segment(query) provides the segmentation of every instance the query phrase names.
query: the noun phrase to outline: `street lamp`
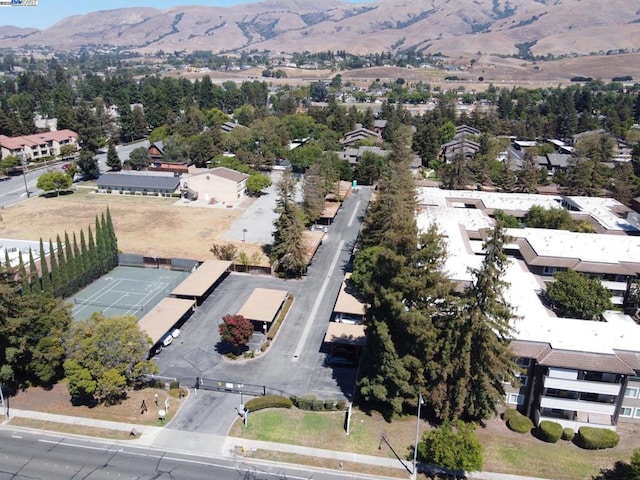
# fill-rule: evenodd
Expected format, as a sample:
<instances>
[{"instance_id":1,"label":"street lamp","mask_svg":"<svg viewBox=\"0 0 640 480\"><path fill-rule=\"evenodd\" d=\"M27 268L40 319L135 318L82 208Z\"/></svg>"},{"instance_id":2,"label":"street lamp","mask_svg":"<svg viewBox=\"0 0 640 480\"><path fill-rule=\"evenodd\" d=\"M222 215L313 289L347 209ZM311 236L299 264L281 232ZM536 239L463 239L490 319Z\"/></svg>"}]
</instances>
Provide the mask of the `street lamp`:
<instances>
[{"instance_id":1,"label":"street lamp","mask_svg":"<svg viewBox=\"0 0 640 480\"><path fill-rule=\"evenodd\" d=\"M415 478L417 469L417 451L419 438L420 420L421 410L421 406L424 402L422 395L419 392L417 418L416 431L415 442L414 446L413 469L412 477Z\"/></svg>"},{"instance_id":2,"label":"street lamp","mask_svg":"<svg viewBox=\"0 0 640 480\"><path fill-rule=\"evenodd\" d=\"M244 244L246 242L246 238L245 237L248 230L249 229L243 228L242 232L243 234L243 240L242 240Z\"/></svg>"},{"instance_id":3,"label":"street lamp","mask_svg":"<svg viewBox=\"0 0 640 480\"><path fill-rule=\"evenodd\" d=\"M26 176L26 165L24 153L23 152L20 156L22 168L23 176L25 187L26 193L28 198L30 197L30 193L28 188Z\"/></svg>"}]
</instances>

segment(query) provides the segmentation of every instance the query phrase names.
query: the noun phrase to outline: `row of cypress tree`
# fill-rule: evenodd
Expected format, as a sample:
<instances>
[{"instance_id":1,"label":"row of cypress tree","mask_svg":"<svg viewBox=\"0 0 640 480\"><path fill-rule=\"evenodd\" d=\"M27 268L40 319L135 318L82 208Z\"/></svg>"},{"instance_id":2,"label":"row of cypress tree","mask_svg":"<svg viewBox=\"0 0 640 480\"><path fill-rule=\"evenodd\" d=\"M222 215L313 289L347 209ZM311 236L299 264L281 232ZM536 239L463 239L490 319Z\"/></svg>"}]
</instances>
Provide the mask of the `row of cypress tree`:
<instances>
[{"instance_id":1,"label":"row of cypress tree","mask_svg":"<svg viewBox=\"0 0 640 480\"><path fill-rule=\"evenodd\" d=\"M68 233L64 232L64 240L57 234L55 248L53 242L49 239L49 261L47 264L44 243L40 238L39 254L40 260L40 271L38 270L32 250L29 251L28 268L20 251L17 272L22 295L45 293L49 293L58 298L67 298L112 269L118 264L118 250L117 241L109 209L105 213L95 217L95 236L90 225L86 238L83 230L80 231L79 240L74 231L71 238ZM10 265L8 254L5 250L5 265Z\"/></svg>"}]
</instances>

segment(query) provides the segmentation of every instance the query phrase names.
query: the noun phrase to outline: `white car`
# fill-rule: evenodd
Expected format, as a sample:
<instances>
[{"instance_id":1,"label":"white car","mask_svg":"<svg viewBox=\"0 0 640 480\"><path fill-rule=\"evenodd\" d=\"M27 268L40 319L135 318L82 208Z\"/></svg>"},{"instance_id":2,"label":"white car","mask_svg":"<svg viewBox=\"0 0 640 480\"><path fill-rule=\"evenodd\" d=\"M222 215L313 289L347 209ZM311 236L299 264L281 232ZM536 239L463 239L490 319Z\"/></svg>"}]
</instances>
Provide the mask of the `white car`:
<instances>
[{"instance_id":1,"label":"white car","mask_svg":"<svg viewBox=\"0 0 640 480\"><path fill-rule=\"evenodd\" d=\"M171 332L171 335L174 339L179 337L181 333L181 331L177 328Z\"/></svg>"},{"instance_id":2,"label":"white car","mask_svg":"<svg viewBox=\"0 0 640 480\"><path fill-rule=\"evenodd\" d=\"M165 347L169 346L172 342L173 341L173 337L171 334L167 334L162 340L162 346Z\"/></svg>"}]
</instances>

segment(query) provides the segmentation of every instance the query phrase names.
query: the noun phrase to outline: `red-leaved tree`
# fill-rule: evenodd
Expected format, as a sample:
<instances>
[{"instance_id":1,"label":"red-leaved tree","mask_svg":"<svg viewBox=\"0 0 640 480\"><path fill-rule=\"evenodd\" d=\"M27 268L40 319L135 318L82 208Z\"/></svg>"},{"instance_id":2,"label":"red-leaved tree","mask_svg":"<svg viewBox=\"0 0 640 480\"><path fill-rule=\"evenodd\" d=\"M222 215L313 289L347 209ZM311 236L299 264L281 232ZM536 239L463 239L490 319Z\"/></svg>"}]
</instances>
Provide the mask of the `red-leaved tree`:
<instances>
[{"instance_id":1,"label":"red-leaved tree","mask_svg":"<svg viewBox=\"0 0 640 480\"><path fill-rule=\"evenodd\" d=\"M223 323L219 324L219 331L222 340L227 342L233 346L238 352L247 345L253 333L253 325L250 320L241 315L235 315L227 314L222 318Z\"/></svg>"}]
</instances>

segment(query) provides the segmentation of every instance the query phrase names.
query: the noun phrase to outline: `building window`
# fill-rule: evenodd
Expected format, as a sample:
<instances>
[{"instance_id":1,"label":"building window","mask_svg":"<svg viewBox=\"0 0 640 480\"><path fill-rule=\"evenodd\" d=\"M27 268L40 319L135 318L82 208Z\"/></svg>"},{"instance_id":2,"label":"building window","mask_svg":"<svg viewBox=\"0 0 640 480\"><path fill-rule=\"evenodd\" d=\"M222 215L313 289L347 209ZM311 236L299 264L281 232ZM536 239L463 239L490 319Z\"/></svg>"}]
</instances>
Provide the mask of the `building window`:
<instances>
[{"instance_id":1,"label":"building window","mask_svg":"<svg viewBox=\"0 0 640 480\"><path fill-rule=\"evenodd\" d=\"M620 416L623 417L631 417L633 413L633 408L629 407L622 407L620 410Z\"/></svg>"},{"instance_id":2,"label":"building window","mask_svg":"<svg viewBox=\"0 0 640 480\"><path fill-rule=\"evenodd\" d=\"M520 382L521 387L526 387L528 383L528 376L526 375L521 375L519 376Z\"/></svg>"},{"instance_id":3,"label":"building window","mask_svg":"<svg viewBox=\"0 0 640 480\"><path fill-rule=\"evenodd\" d=\"M635 411L635 418L636 418L640 419L640 408L636 408Z\"/></svg>"},{"instance_id":4,"label":"building window","mask_svg":"<svg viewBox=\"0 0 640 480\"><path fill-rule=\"evenodd\" d=\"M513 404L522 405L524 402L524 395L520 394L510 393L508 397L508 402L509 404Z\"/></svg>"},{"instance_id":5,"label":"building window","mask_svg":"<svg viewBox=\"0 0 640 480\"><path fill-rule=\"evenodd\" d=\"M555 272L556 274L557 269L558 268L554 267L545 266L543 269L543 274L546 275L553 275Z\"/></svg>"},{"instance_id":6,"label":"building window","mask_svg":"<svg viewBox=\"0 0 640 480\"><path fill-rule=\"evenodd\" d=\"M627 387L625 391L624 396L626 398L637 398L638 396L638 394L639 388L635 387Z\"/></svg>"},{"instance_id":7,"label":"building window","mask_svg":"<svg viewBox=\"0 0 640 480\"><path fill-rule=\"evenodd\" d=\"M515 359L515 362L518 366L523 367L527 367L527 369L530 365L531 359L529 358L523 357L519 357Z\"/></svg>"}]
</instances>

